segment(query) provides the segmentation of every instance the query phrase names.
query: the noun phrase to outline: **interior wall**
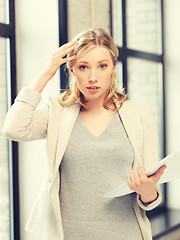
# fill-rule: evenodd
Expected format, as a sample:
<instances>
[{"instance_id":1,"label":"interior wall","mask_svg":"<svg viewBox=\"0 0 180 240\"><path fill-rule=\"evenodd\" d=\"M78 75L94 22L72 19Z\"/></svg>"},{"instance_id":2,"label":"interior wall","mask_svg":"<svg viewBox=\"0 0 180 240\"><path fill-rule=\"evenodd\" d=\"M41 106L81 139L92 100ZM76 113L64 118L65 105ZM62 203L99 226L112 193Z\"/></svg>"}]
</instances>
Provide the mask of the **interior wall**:
<instances>
[{"instance_id":1,"label":"interior wall","mask_svg":"<svg viewBox=\"0 0 180 240\"><path fill-rule=\"evenodd\" d=\"M180 38L180 30L179 26L180 18L179 12L180 6L180 0L164 0L164 15L165 33L164 37L165 45L165 86L166 108L166 124L167 146L167 155L173 152L180 151L180 126L179 128L180 120L180 86L180 56L179 52L180 52L179 48ZM168 207L175 209L180 209L180 180L176 180L168 184Z\"/></svg>"},{"instance_id":2,"label":"interior wall","mask_svg":"<svg viewBox=\"0 0 180 240\"><path fill-rule=\"evenodd\" d=\"M17 77L18 93L23 86L28 86L38 75L53 53L59 47L58 30L58 1L44 0L33 0L29 1L25 0L15 0L16 17L16 21L17 61ZM46 159L45 140L38 141L27 143L19 143L19 171L20 193L20 227L21 239L26 240L39 240L33 235L25 231L24 228L31 209L40 189L46 169ZM58 92L59 86L59 73L58 72L54 78L48 84L43 94L43 99Z\"/></svg>"}]
</instances>

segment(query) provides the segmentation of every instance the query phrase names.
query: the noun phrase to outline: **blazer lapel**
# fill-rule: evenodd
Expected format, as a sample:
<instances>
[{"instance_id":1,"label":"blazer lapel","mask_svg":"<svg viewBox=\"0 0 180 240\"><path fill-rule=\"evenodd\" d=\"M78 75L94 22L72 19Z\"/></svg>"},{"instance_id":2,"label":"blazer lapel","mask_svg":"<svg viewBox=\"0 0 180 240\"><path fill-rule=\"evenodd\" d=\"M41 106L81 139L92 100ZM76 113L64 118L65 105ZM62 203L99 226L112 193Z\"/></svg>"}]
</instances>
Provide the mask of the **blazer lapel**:
<instances>
[{"instance_id":1,"label":"blazer lapel","mask_svg":"<svg viewBox=\"0 0 180 240\"><path fill-rule=\"evenodd\" d=\"M120 116L125 129L128 137L132 146L134 153L134 157L133 168L135 168L140 165L142 165L141 157L140 155L141 143L140 141L142 140L143 136L142 137L143 132L141 131L142 127L141 122L138 115L133 106L130 105L127 100L127 102L124 102L122 106L119 111Z\"/></svg>"},{"instance_id":2,"label":"blazer lapel","mask_svg":"<svg viewBox=\"0 0 180 240\"><path fill-rule=\"evenodd\" d=\"M54 177L56 177L56 174L59 169L60 164L64 153L68 143L72 130L76 121L77 117L79 113L80 108L80 104L74 104L67 107L65 107L65 109L63 113L61 124L59 128L59 134L57 147L56 162L55 166Z\"/></svg>"}]
</instances>

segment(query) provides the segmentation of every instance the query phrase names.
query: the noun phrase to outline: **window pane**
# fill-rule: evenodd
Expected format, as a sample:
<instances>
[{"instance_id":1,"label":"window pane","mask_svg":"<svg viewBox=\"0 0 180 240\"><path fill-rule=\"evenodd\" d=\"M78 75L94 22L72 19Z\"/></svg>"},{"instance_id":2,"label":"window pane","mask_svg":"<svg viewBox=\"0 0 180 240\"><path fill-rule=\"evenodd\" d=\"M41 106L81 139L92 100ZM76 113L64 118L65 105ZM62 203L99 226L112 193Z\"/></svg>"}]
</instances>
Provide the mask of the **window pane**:
<instances>
[{"instance_id":1,"label":"window pane","mask_svg":"<svg viewBox=\"0 0 180 240\"><path fill-rule=\"evenodd\" d=\"M118 47L121 47L122 45L122 1L120 0L113 0L112 3L112 16L113 20L112 18L113 24L112 24L113 26L113 39L115 43Z\"/></svg>"},{"instance_id":2,"label":"window pane","mask_svg":"<svg viewBox=\"0 0 180 240\"><path fill-rule=\"evenodd\" d=\"M9 1L7 0L0 0L0 23L7 23L8 25L9 21L9 4L8 6Z\"/></svg>"},{"instance_id":3,"label":"window pane","mask_svg":"<svg viewBox=\"0 0 180 240\"><path fill-rule=\"evenodd\" d=\"M119 89L122 89L123 87L123 76L122 67L122 63L121 62L117 62L116 68L116 72L119 82L119 86L118 84Z\"/></svg>"},{"instance_id":4,"label":"window pane","mask_svg":"<svg viewBox=\"0 0 180 240\"><path fill-rule=\"evenodd\" d=\"M10 185L11 179L10 181L9 173L11 168L9 158L10 160L10 155L9 153L11 146L7 139L6 138L2 136L2 128L4 120L7 110L7 78L8 72L9 66L8 68L7 61L9 56L9 52L7 48L8 44L7 40L2 38L0 38L0 63L1 61L0 68L0 107L1 111L0 112L0 239L7 240L11 239L10 238L10 226L11 228L10 219L10 208L11 202L10 198L11 192Z\"/></svg>"},{"instance_id":5,"label":"window pane","mask_svg":"<svg viewBox=\"0 0 180 240\"><path fill-rule=\"evenodd\" d=\"M128 58L128 94L130 99L133 100L144 103L148 104L151 106L156 119L159 131L161 148L160 157L164 156L163 155L163 140L162 142L163 136L163 103L162 98L163 94L162 89L162 64L160 63L153 62L132 58Z\"/></svg>"},{"instance_id":6,"label":"window pane","mask_svg":"<svg viewBox=\"0 0 180 240\"><path fill-rule=\"evenodd\" d=\"M126 11L127 17L127 48L143 51L154 53L159 53L160 55L162 51L161 36L161 1L159 0L127 0L127 7Z\"/></svg>"}]
</instances>

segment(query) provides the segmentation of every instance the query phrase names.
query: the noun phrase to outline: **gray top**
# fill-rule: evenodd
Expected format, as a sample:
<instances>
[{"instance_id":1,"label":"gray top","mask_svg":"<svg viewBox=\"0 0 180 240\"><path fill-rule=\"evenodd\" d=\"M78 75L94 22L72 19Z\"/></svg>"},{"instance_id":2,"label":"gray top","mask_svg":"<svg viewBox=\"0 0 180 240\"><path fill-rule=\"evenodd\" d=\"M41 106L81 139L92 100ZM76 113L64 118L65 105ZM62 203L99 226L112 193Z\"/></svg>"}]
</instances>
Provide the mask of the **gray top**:
<instances>
[{"instance_id":1,"label":"gray top","mask_svg":"<svg viewBox=\"0 0 180 240\"><path fill-rule=\"evenodd\" d=\"M60 196L61 211L65 240L97 240L101 239L106 240L139 240L143 238L132 206L132 194L121 197L111 199L107 198L102 198L104 194L118 187L127 181L127 176L132 167L133 161L133 150L122 125L117 111L110 123L100 136L96 137L89 132L82 121L79 114L73 130L65 153L60 168L61 177Z\"/></svg>"}]
</instances>

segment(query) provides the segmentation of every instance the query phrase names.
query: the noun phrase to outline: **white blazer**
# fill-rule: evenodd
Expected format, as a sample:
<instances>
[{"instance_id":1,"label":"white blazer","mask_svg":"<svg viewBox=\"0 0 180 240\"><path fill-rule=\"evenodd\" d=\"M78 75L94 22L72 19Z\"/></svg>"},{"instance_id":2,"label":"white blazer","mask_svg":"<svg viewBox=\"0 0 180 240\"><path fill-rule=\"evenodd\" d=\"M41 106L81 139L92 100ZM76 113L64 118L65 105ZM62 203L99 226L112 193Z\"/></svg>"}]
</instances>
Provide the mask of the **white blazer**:
<instances>
[{"instance_id":1,"label":"white blazer","mask_svg":"<svg viewBox=\"0 0 180 240\"><path fill-rule=\"evenodd\" d=\"M32 141L38 139L47 138L47 144L48 173L45 179L26 226L27 230L32 232L37 235L42 239L47 240L63 240L63 233L59 195L60 176L59 175L59 167L74 125L80 109L79 103L72 104L66 107L61 104L57 98L50 98L47 104L40 103L41 95L35 91L27 88L23 88L18 95L14 103L7 114L3 128L3 133L6 137L15 141ZM124 102L119 112L126 131L134 151L134 163L133 167L142 166L149 169L158 159L158 142L156 125L150 107L146 105L134 103L128 100ZM161 196L158 185L157 190L159 194L158 199L149 205L144 205L139 199L139 195L133 192L133 205L135 212L144 240L152 240L150 223L145 214L145 210L150 210L157 206L161 200Z\"/></svg>"}]
</instances>

